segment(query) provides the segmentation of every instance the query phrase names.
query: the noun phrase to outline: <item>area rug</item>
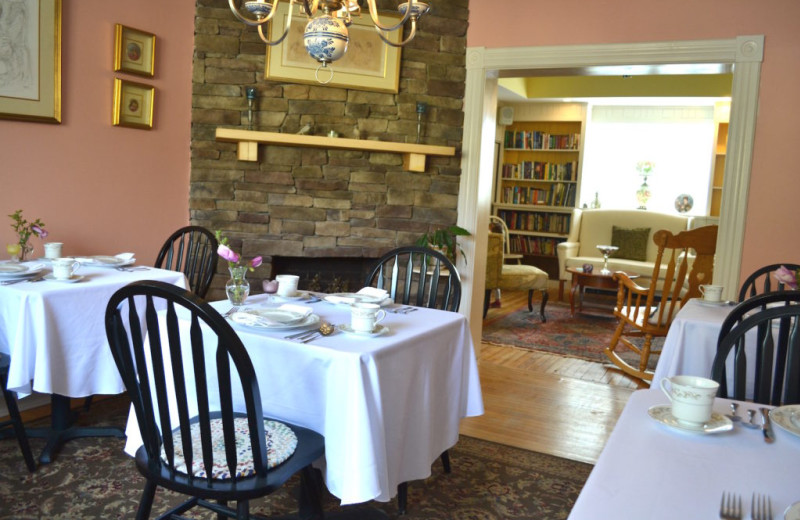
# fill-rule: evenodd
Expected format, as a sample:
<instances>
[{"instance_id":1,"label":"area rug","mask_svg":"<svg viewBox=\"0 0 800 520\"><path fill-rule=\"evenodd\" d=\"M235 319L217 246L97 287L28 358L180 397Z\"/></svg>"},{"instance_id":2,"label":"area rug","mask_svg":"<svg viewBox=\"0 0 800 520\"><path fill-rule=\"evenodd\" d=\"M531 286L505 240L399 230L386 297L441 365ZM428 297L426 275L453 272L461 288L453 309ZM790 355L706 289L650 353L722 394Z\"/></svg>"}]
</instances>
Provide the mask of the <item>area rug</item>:
<instances>
[{"instance_id":1,"label":"area rug","mask_svg":"<svg viewBox=\"0 0 800 520\"><path fill-rule=\"evenodd\" d=\"M610 343L618 322L609 311L608 315L577 313L572 317L569 303L553 302L547 304L545 312L547 319L547 323L542 323L538 310L538 305L534 304L534 312L529 312L525 305L509 313L487 318L483 323L482 340L488 343L503 345L509 345L603 363L610 361L603 351ZM623 352L620 348L622 358L629 362L636 361L639 357L632 351ZM664 338L656 338L653 342L653 348L660 349ZM658 356L651 356L652 369Z\"/></svg>"},{"instance_id":2,"label":"area rug","mask_svg":"<svg viewBox=\"0 0 800 520\"><path fill-rule=\"evenodd\" d=\"M461 436L458 443L450 451L453 472L444 475L440 461L434 462L429 479L409 483L407 520L497 520L566 519L592 467L586 464ZM41 466L32 474L27 471L15 440L0 440L0 519L27 520L46 518L91 520L100 519L129 519L134 517L144 482L131 458L123 453L124 440L88 438L69 441L52 464ZM296 513L296 501L291 494L298 481L294 480L269 497L251 502L251 512L263 515ZM127 408L115 400L94 402L88 415L82 416L81 424L124 425ZM151 519L181 502L181 496L158 489ZM366 506L340 507L336 498L327 495L325 512L353 511L359 517L358 509ZM385 512L387 518L398 518L396 500L386 503L370 503L365 505ZM43 448L43 440L31 439L32 446L37 454ZM203 513L186 518L212 519L216 517Z\"/></svg>"}]
</instances>

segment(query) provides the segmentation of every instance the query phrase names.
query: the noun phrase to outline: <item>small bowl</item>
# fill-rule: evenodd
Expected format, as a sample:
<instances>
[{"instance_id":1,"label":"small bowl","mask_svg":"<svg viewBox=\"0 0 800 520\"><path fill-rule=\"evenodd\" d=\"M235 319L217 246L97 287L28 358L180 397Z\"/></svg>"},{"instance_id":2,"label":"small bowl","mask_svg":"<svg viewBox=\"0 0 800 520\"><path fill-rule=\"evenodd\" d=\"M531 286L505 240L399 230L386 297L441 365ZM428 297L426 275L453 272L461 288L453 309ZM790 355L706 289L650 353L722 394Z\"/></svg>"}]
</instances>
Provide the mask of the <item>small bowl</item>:
<instances>
[{"instance_id":1,"label":"small bowl","mask_svg":"<svg viewBox=\"0 0 800 520\"><path fill-rule=\"evenodd\" d=\"M277 292L279 283L275 280L263 280L262 285L263 291L268 294L273 294Z\"/></svg>"}]
</instances>

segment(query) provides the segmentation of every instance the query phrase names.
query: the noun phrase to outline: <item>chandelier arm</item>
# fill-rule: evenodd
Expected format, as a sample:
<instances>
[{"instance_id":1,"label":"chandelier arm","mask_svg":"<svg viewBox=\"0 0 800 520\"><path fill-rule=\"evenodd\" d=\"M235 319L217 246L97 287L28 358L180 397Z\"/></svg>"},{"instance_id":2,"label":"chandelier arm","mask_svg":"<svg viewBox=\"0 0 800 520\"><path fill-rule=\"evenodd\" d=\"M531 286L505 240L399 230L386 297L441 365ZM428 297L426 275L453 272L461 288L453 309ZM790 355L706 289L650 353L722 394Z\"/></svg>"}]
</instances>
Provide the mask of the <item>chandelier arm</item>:
<instances>
[{"instance_id":1,"label":"chandelier arm","mask_svg":"<svg viewBox=\"0 0 800 520\"><path fill-rule=\"evenodd\" d=\"M272 46L280 44L287 36L290 30L292 17L290 16L287 22L286 28L281 36L276 40L269 40L264 34L263 29L264 25L258 25L257 29L260 37L263 42L268 45Z\"/></svg>"},{"instance_id":2,"label":"chandelier arm","mask_svg":"<svg viewBox=\"0 0 800 520\"><path fill-rule=\"evenodd\" d=\"M300 4L306 15L309 20L311 19L318 9L319 3L320 0L311 0L311 4L309 4L309 0L290 0L290 5L296 3Z\"/></svg>"},{"instance_id":3,"label":"chandelier arm","mask_svg":"<svg viewBox=\"0 0 800 520\"><path fill-rule=\"evenodd\" d=\"M278 6L281 0L274 0L273 8L267 16L261 19L255 20L249 19L241 15L238 8L237 8L235 0L228 0L229 6L232 12L237 19L242 22L249 26L260 26L265 23L271 20L274 16Z\"/></svg>"},{"instance_id":4,"label":"chandelier arm","mask_svg":"<svg viewBox=\"0 0 800 520\"><path fill-rule=\"evenodd\" d=\"M381 40L388 45L395 47L401 47L407 44L414 38L416 30L416 20L417 19L413 18L411 24L411 28L408 36L405 40L398 43L395 43L391 41L384 36L384 31L380 29L376 26L376 30Z\"/></svg>"},{"instance_id":5,"label":"chandelier arm","mask_svg":"<svg viewBox=\"0 0 800 520\"><path fill-rule=\"evenodd\" d=\"M375 0L367 0L371 17L376 28L385 31L393 31L402 27L408 20L413 10L413 6L416 4L417 0L409 0L409 6L401 20L395 26L385 26L381 24L378 14L378 11ZM386 40L382 37L385 42Z\"/></svg>"}]
</instances>

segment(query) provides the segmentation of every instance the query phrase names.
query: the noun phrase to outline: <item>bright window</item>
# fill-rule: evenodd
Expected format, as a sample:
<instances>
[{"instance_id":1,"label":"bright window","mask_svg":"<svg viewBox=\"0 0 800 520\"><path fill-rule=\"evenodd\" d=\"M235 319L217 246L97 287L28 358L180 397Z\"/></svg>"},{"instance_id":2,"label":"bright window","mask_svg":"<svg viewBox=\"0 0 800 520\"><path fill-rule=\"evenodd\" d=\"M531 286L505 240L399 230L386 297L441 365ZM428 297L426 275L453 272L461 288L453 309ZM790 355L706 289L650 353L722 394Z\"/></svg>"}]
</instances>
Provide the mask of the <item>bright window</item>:
<instances>
[{"instance_id":1,"label":"bright window","mask_svg":"<svg viewBox=\"0 0 800 520\"><path fill-rule=\"evenodd\" d=\"M686 195L694 202L687 215L707 215L714 133L714 106L624 106L590 105L585 136L580 201L590 206L597 193L602 208L617 209L636 209L639 205L636 194L644 179L637 170L637 162L648 161L654 164L652 174L646 178L652 196L646 205L647 210L677 214L676 199L683 200Z\"/></svg>"}]
</instances>

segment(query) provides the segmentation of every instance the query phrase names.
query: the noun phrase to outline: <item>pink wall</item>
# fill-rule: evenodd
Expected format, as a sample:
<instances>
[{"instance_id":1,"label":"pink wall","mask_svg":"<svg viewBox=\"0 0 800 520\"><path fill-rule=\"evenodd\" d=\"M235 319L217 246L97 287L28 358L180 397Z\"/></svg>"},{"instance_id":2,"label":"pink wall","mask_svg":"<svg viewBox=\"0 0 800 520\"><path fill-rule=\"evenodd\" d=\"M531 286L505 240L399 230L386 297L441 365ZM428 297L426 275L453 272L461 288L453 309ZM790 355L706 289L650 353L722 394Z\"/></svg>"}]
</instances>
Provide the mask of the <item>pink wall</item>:
<instances>
[{"instance_id":1,"label":"pink wall","mask_svg":"<svg viewBox=\"0 0 800 520\"><path fill-rule=\"evenodd\" d=\"M767 3L748 0L674 0L669 2L616 0L582 1L504 0L500 2L470 2L468 46L489 48L683 40L728 39L741 35L764 34L765 48L760 87L760 96L742 265L742 271L745 275L761 265L780 261L798 262L800 258L800 238L793 232L800 219L800 173L796 149L800 136L800 35L796 24L800 17L800 3L795 0L773 0Z\"/></svg>"},{"instance_id":2,"label":"pink wall","mask_svg":"<svg viewBox=\"0 0 800 520\"><path fill-rule=\"evenodd\" d=\"M65 242L65 255L105 254L133 251L141 263L152 264L159 248L171 231L188 223L188 192L190 164L191 77L194 25L194 1L138 0L134 2L111 2L104 0L64 0L62 18L62 123L58 125L0 120L0 258L6 258L5 244L15 242L7 215L20 208L28 219L42 218L51 235L48 240ZM113 70L113 43L115 22L157 35L155 74L153 79L124 74L115 74ZM114 76L155 86L154 128L150 131L111 126ZM41 239L33 238L35 256L42 255Z\"/></svg>"}]
</instances>

